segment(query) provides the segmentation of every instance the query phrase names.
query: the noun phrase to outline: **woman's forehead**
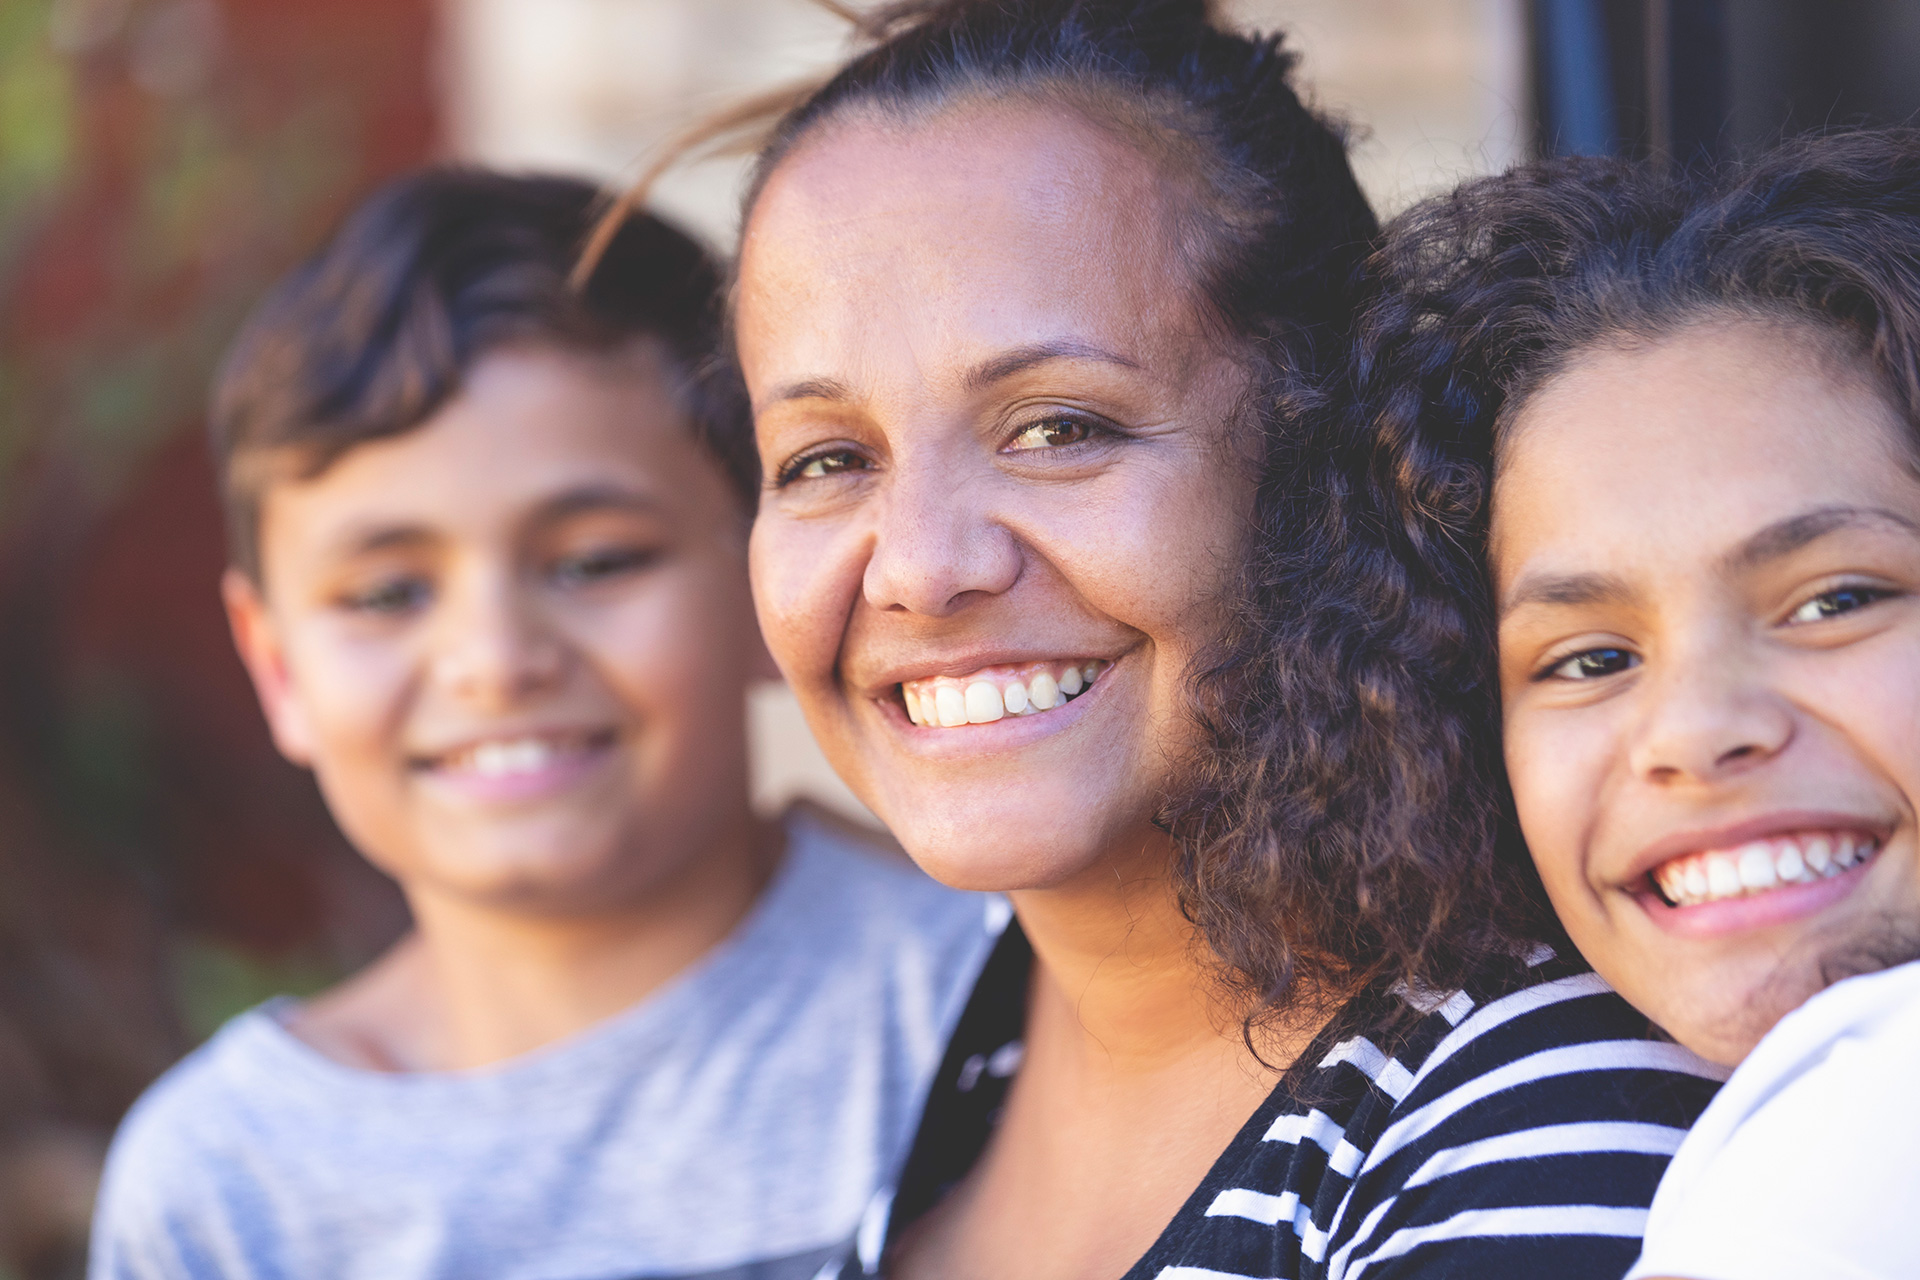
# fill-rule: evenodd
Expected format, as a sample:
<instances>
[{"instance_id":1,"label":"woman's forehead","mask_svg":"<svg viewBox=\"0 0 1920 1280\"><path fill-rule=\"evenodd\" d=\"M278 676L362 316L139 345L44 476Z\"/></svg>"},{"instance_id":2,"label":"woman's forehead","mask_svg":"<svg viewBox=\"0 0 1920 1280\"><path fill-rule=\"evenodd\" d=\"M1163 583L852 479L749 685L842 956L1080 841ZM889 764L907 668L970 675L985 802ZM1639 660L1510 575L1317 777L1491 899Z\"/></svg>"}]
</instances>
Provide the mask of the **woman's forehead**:
<instances>
[{"instance_id":1,"label":"woman's forehead","mask_svg":"<svg viewBox=\"0 0 1920 1280\"><path fill-rule=\"evenodd\" d=\"M785 159L764 187L743 238L737 313L744 359L767 356L774 347L905 328L921 340L943 343L984 327L1105 332L1110 343L1125 336L1153 341L1153 330L1171 320L1184 324L1190 307L1168 208L1153 161L1067 110L993 102L960 107L907 123L866 113L829 124Z\"/></svg>"}]
</instances>

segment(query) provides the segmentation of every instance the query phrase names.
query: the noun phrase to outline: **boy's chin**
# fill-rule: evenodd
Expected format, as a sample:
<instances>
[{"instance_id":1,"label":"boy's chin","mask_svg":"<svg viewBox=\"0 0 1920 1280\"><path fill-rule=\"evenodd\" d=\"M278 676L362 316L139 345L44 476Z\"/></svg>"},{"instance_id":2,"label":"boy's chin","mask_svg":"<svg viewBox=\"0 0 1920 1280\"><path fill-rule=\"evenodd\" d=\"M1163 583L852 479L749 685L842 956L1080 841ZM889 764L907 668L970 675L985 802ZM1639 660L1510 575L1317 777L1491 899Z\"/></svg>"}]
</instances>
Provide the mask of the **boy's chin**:
<instances>
[{"instance_id":1,"label":"boy's chin","mask_svg":"<svg viewBox=\"0 0 1920 1280\"><path fill-rule=\"evenodd\" d=\"M634 856L599 842L574 842L562 844L505 842L476 848L470 841L455 853L429 854L404 867L387 868L413 896L426 893L449 904L457 903L473 908L533 916L562 916L601 913L637 894L650 879L646 868L634 865Z\"/></svg>"}]
</instances>

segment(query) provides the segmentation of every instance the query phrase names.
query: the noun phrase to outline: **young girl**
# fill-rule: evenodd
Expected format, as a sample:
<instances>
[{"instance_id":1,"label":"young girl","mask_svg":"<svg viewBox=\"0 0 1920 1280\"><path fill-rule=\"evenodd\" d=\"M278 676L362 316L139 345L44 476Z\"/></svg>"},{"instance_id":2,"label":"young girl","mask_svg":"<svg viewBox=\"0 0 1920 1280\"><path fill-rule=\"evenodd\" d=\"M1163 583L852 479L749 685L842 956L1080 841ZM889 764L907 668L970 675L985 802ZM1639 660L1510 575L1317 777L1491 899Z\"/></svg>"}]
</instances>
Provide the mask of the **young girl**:
<instances>
[{"instance_id":1,"label":"young girl","mask_svg":"<svg viewBox=\"0 0 1920 1280\"><path fill-rule=\"evenodd\" d=\"M1380 296L1363 325L1358 404L1379 448L1366 470L1423 582L1473 585L1484 557L1482 592L1462 591L1452 633L1467 643L1496 638L1506 761L1519 821L1559 918L1596 970L1682 1044L1737 1070L1680 1150L1656 1197L1635 1276L1722 1280L1919 1275L1920 1098L1906 1078L1920 1043L1920 541L1920 134L1844 134L1798 143L1720 178L1672 179L1608 161L1555 162L1477 184L1411 212L1386 234Z\"/></svg>"}]
</instances>

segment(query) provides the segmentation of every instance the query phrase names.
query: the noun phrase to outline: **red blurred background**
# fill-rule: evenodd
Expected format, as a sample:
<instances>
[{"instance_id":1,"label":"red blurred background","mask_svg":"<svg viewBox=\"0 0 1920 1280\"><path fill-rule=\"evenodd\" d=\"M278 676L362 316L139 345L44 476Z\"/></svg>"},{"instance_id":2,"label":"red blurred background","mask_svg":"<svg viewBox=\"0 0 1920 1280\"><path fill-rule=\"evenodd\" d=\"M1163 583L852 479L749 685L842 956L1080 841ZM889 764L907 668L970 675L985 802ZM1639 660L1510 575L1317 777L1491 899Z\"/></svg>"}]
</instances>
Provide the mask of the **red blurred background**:
<instances>
[{"instance_id":1,"label":"red blurred background","mask_svg":"<svg viewBox=\"0 0 1920 1280\"><path fill-rule=\"evenodd\" d=\"M376 181L433 156L441 140L432 67L437 9L429 0L8 1L0 7L0 689L0 1276L76 1275L97 1156L121 1111L155 1074L225 1017L270 991L310 989L366 958L399 930L405 917L393 888L351 854L326 817L310 779L273 754L214 605L223 541L198 427L210 368L245 309Z\"/></svg>"}]
</instances>

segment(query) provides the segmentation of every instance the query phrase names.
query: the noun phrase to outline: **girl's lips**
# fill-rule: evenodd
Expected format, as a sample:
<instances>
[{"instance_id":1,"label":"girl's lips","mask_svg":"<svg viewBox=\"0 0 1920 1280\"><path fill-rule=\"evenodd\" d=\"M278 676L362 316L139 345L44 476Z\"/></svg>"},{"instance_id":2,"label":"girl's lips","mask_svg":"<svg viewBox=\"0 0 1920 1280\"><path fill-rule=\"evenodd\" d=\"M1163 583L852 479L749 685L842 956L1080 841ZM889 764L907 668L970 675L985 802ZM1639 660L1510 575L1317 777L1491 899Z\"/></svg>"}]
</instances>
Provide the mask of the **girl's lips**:
<instances>
[{"instance_id":1,"label":"girl's lips","mask_svg":"<svg viewBox=\"0 0 1920 1280\"><path fill-rule=\"evenodd\" d=\"M1656 925L1674 935L1692 938L1709 938L1763 928L1812 916L1842 900L1856 890L1877 861L1877 857L1861 862L1834 877L1807 884L1788 884L1750 896L1729 898L1687 906L1670 906L1651 885L1629 890Z\"/></svg>"}]
</instances>

